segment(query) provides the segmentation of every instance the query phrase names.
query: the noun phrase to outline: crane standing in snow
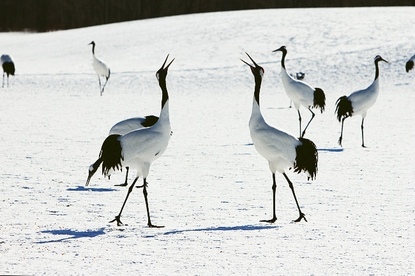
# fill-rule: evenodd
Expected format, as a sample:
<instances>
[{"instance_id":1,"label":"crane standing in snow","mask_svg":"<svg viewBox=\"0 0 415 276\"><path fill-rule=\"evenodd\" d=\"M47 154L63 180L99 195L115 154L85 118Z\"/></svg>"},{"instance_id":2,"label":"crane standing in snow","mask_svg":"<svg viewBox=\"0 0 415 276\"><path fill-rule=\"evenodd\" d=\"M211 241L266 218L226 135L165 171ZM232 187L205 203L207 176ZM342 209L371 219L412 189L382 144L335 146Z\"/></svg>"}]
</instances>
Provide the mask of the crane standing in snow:
<instances>
[{"instance_id":1,"label":"crane standing in snow","mask_svg":"<svg viewBox=\"0 0 415 276\"><path fill-rule=\"evenodd\" d=\"M253 66L242 60L246 64L250 67L254 76L255 84L252 111L249 123L250 133L252 139L255 147L259 154L269 161L269 168L272 172L273 186L272 184L273 198L273 217L269 220L262 220L262 222L274 223L277 219L276 214L276 186L275 172L282 173L291 188L299 213L299 217L294 222L298 222L303 219L307 221L304 214L301 210L295 193L293 184L285 172L286 169L293 167L296 173L304 172L308 173L309 178L314 179L317 173L318 153L315 144L311 141L305 138L298 139L287 133L277 129L267 124L262 115L260 109L260 91L262 79L265 70L260 66L246 53L255 66Z\"/></svg>"},{"instance_id":2,"label":"crane standing in snow","mask_svg":"<svg viewBox=\"0 0 415 276\"><path fill-rule=\"evenodd\" d=\"M144 117L135 117L123 120L115 124L110 130L108 136L115 134L124 135L131 131L152 126L157 122L159 118L153 115L149 115ZM103 159L100 157L89 167L88 174L88 178L85 185L88 186L91 179L101 164ZM126 173L125 180L123 184L115 185L118 186L128 186L128 179L129 167L126 167Z\"/></svg>"},{"instance_id":3,"label":"crane standing in snow","mask_svg":"<svg viewBox=\"0 0 415 276\"><path fill-rule=\"evenodd\" d=\"M406 63L406 67L405 65L406 71L407 73L411 70L413 69L415 60L415 55L413 55Z\"/></svg>"},{"instance_id":4,"label":"crane standing in snow","mask_svg":"<svg viewBox=\"0 0 415 276\"><path fill-rule=\"evenodd\" d=\"M377 99L379 92L379 69L378 62L383 61L389 63L381 57L382 56L377 55L374 60L375 68L375 76L374 80L370 86L365 89L354 92L348 96L343 96L339 98L336 102L336 106L337 118L341 124L341 134L338 141L339 145L342 145L343 133L343 128L345 119L354 115L361 115L362 117L361 125L362 147L365 147L364 138L364 120L367 114L368 109L374 105Z\"/></svg>"},{"instance_id":5,"label":"crane standing in snow","mask_svg":"<svg viewBox=\"0 0 415 276\"><path fill-rule=\"evenodd\" d=\"M309 125L313 119L315 115L311 108L320 108L322 114L325 108L325 96L324 91L320 88L314 88L309 85L301 80L297 80L289 75L286 70L285 65L285 58L287 54L287 50L285 46L283 46L273 51L273 52L282 51L281 66L281 75L283 84L286 92L288 96L293 102L294 106L297 110L299 119L300 137L304 137L306 131ZM311 113L311 118L307 124L303 131L301 131L301 122L302 120L300 112L300 106L307 108Z\"/></svg>"},{"instance_id":6,"label":"crane standing in snow","mask_svg":"<svg viewBox=\"0 0 415 276\"><path fill-rule=\"evenodd\" d=\"M9 55L5 54L2 54L0 58L3 70L3 80L2 87L4 87L4 79L6 74L7 76L7 86L9 86L9 75L14 75L15 73L15 67L14 63L12 59Z\"/></svg>"},{"instance_id":7,"label":"crane standing in snow","mask_svg":"<svg viewBox=\"0 0 415 276\"><path fill-rule=\"evenodd\" d=\"M102 61L98 59L95 55L95 43L93 40L92 42L87 45L92 45L93 65L93 67L98 77L100 90L100 94L102 97L102 93L104 92L104 89L110 77L110 70L108 66ZM106 80L103 86L101 88L101 81L100 76L102 76L106 78Z\"/></svg>"},{"instance_id":8,"label":"crane standing in snow","mask_svg":"<svg viewBox=\"0 0 415 276\"><path fill-rule=\"evenodd\" d=\"M110 176L112 171L120 170L124 166L136 169L137 175L130 187L119 213L112 222L116 221L118 225L122 225L121 219L121 215L130 194L140 176L143 177L143 185L137 187L142 188L145 201L148 221L147 225L150 227L160 227L152 224L151 220L147 195L147 177L149 173L151 164L163 154L167 147L171 134L171 129L169 115L169 98L166 83L166 78L168 70L174 59L167 65L166 64L169 56L167 56L162 66L156 74L162 93L161 109L159 119L153 126L132 131L124 135L115 134L107 137L103 143L100 154L100 158L102 158L102 172L104 176Z\"/></svg>"}]
</instances>

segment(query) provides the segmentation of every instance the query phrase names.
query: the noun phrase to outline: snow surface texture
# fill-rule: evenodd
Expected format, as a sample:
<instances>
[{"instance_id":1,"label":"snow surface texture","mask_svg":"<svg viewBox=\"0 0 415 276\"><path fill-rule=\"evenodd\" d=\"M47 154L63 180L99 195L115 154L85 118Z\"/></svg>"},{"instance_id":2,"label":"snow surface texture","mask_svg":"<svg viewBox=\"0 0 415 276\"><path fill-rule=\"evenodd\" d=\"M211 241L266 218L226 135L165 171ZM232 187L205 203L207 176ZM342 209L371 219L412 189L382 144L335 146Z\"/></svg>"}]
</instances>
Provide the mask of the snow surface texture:
<instances>
[{"instance_id":1,"label":"snow surface texture","mask_svg":"<svg viewBox=\"0 0 415 276\"><path fill-rule=\"evenodd\" d=\"M257 10L177 16L48 33L0 33L0 51L15 56L16 76L10 80L10 88L0 89L0 150L1 172L0 274L73 274L96 275L110 274L191 275L332 275L405 275L414 273L415 234L414 197L414 139L413 116L415 74L405 72L405 62L415 51L413 33L415 7L398 8L308 9ZM299 202L309 222L291 223L298 215L291 192L282 175L277 175L277 222L273 224L259 223L272 215L271 175L267 163L252 147L248 126L254 88L253 77L248 67L239 60L248 52L265 70L260 106L267 122L294 135L299 132L296 109L291 108L280 79L280 54L271 51L285 44L288 50L286 65L288 72L305 71L307 82L324 90L328 99L325 114L317 113L305 136L314 141L319 148L319 170L316 181L309 182L305 176L287 172L294 184ZM153 222L166 228L152 229L147 227L144 201L141 188L134 190L123 212L123 228L109 223L119 211L128 189L112 186L123 182L124 173L114 174L110 181L96 174L88 188L84 187L89 165L96 160L102 142L113 124L128 117L159 113L161 94L155 75L168 53L176 59L170 68L167 83L170 94L170 112L173 135L165 154L153 164L149 177L149 202ZM346 119L342 148L337 143L341 126L334 116L335 101L341 96L369 86L375 76L373 58L379 54L391 64L380 63L380 96L365 120L365 141L368 148L361 148L360 117ZM97 42L96 54L107 62L113 73L104 93L100 98L89 45L91 39ZM309 118L309 111L301 109L305 123Z\"/></svg>"}]
</instances>

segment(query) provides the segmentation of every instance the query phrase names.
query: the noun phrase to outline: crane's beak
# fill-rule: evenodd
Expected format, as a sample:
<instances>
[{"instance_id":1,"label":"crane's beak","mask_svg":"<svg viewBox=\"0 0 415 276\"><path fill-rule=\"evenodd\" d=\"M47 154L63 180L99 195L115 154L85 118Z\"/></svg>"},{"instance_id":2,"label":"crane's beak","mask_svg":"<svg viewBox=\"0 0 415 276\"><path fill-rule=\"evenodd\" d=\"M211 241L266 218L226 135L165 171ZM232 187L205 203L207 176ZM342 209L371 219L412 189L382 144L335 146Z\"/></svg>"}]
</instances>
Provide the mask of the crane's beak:
<instances>
[{"instance_id":1,"label":"crane's beak","mask_svg":"<svg viewBox=\"0 0 415 276\"><path fill-rule=\"evenodd\" d=\"M169 66L172 64L175 59L174 57L173 60L171 60L169 64L166 66L164 65L166 64L169 57L169 54L168 54L161 68L159 69L162 70L168 70Z\"/></svg>"},{"instance_id":2,"label":"crane's beak","mask_svg":"<svg viewBox=\"0 0 415 276\"><path fill-rule=\"evenodd\" d=\"M89 169L88 170L88 176L85 186L88 186L90 181L92 177L95 173L99 167L102 161L100 160L102 159L98 159L94 164L90 165Z\"/></svg>"},{"instance_id":3,"label":"crane's beak","mask_svg":"<svg viewBox=\"0 0 415 276\"><path fill-rule=\"evenodd\" d=\"M255 67L251 65L247 62L241 59L241 61L248 65L249 66L253 69L255 68L259 68L260 66L253 60L249 54L245 52L246 54L253 63L255 66Z\"/></svg>"},{"instance_id":4,"label":"crane's beak","mask_svg":"<svg viewBox=\"0 0 415 276\"><path fill-rule=\"evenodd\" d=\"M285 47L286 46L281 46L281 47L277 49L272 51L273 52L282 51Z\"/></svg>"}]
</instances>

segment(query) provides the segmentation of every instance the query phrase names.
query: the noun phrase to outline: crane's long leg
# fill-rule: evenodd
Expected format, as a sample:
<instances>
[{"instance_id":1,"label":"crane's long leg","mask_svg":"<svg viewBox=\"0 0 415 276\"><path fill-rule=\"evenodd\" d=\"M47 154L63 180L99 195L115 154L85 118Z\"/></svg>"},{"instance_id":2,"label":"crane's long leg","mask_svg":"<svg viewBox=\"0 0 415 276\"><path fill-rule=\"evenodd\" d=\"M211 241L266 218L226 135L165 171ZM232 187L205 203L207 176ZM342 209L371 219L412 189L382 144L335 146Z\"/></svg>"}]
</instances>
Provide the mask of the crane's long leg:
<instances>
[{"instance_id":1,"label":"crane's long leg","mask_svg":"<svg viewBox=\"0 0 415 276\"><path fill-rule=\"evenodd\" d=\"M297 199L295 193L294 188L292 183L288 177L284 172L283 174L286 179L288 183L290 188L291 188L295 201L299 212L299 218L293 221L296 222L300 222L302 218L303 219L307 222L306 218L305 217L304 213L302 213Z\"/></svg>"},{"instance_id":2,"label":"crane's long leg","mask_svg":"<svg viewBox=\"0 0 415 276\"><path fill-rule=\"evenodd\" d=\"M273 180L272 190L273 192L273 218L269 220L261 220L260 222L274 223L277 219L276 214L276 189L277 187L275 177L275 173L272 174Z\"/></svg>"},{"instance_id":3,"label":"crane's long leg","mask_svg":"<svg viewBox=\"0 0 415 276\"><path fill-rule=\"evenodd\" d=\"M165 226L157 226L152 224L151 221L149 207L147 195L148 195L147 190L147 185L146 178L144 178L143 182L143 186L139 186L142 187L143 187L143 193L145 200L146 207L148 219L148 226L151 228L161 228Z\"/></svg>"},{"instance_id":4,"label":"crane's long leg","mask_svg":"<svg viewBox=\"0 0 415 276\"><path fill-rule=\"evenodd\" d=\"M98 76L99 84L100 93L102 96L101 82L100 77L101 76L97 75Z\"/></svg>"},{"instance_id":5,"label":"crane's long leg","mask_svg":"<svg viewBox=\"0 0 415 276\"><path fill-rule=\"evenodd\" d=\"M364 142L364 118L362 118L361 128L362 138L362 147L365 147Z\"/></svg>"},{"instance_id":6,"label":"crane's long leg","mask_svg":"<svg viewBox=\"0 0 415 276\"><path fill-rule=\"evenodd\" d=\"M102 95L102 94L104 91L106 85L108 81L109 77L107 78L106 79L106 80L101 90L101 97Z\"/></svg>"},{"instance_id":7,"label":"crane's long leg","mask_svg":"<svg viewBox=\"0 0 415 276\"><path fill-rule=\"evenodd\" d=\"M297 110L299 119L299 125L300 137L302 137L301 134L302 134L301 131L301 123L302 119L299 109Z\"/></svg>"},{"instance_id":8,"label":"crane's long leg","mask_svg":"<svg viewBox=\"0 0 415 276\"><path fill-rule=\"evenodd\" d=\"M128 179L129 167L126 167L126 171L125 182L122 184L118 184L114 186L120 186L124 187L128 185Z\"/></svg>"},{"instance_id":9,"label":"crane's long leg","mask_svg":"<svg viewBox=\"0 0 415 276\"><path fill-rule=\"evenodd\" d=\"M5 72L4 74L3 72L3 78L2 87L4 87L4 86Z\"/></svg>"},{"instance_id":10,"label":"crane's long leg","mask_svg":"<svg viewBox=\"0 0 415 276\"><path fill-rule=\"evenodd\" d=\"M308 108L308 109L311 113L312 114L311 118L307 124L301 135L301 137L304 137L306 130L311 122L315 116L314 112L310 109L312 108Z\"/></svg>"},{"instance_id":11,"label":"crane's long leg","mask_svg":"<svg viewBox=\"0 0 415 276\"><path fill-rule=\"evenodd\" d=\"M122 212L130 194L136 183L138 179L138 177L137 176L130 187L129 186L128 192L125 199L123 204L119 213L115 218L109 222L111 223L115 221L116 221L118 226L124 225L123 224L120 219Z\"/></svg>"},{"instance_id":12,"label":"crane's long leg","mask_svg":"<svg viewBox=\"0 0 415 276\"><path fill-rule=\"evenodd\" d=\"M342 119L341 126L341 134L338 141L339 145L342 146L343 131L344 121L347 117L343 117Z\"/></svg>"}]
</instances>

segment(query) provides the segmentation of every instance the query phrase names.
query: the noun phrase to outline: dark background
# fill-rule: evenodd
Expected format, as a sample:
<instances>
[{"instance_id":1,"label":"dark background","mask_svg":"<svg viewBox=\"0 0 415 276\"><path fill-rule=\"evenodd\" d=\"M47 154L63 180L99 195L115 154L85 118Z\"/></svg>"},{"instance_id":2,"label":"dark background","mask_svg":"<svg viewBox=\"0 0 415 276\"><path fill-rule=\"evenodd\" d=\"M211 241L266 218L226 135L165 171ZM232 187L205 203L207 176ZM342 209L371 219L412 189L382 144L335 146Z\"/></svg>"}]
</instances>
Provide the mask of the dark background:
<instances>
[{"instance_id":1,"label":"dark background","mask_svg":"<svg viewBox=\"0 0 415 276\"><path fill-rule=\"evenodd\" d=\"M415 0L335 0L331 1L311 0L306 1L294 0L0 0L0 31L36 31L40 32L75 28L117 22L174 15L205 12L251 9L280 8L334 7L392 6L415 6Z\"/></svg>"}]
</instances>

